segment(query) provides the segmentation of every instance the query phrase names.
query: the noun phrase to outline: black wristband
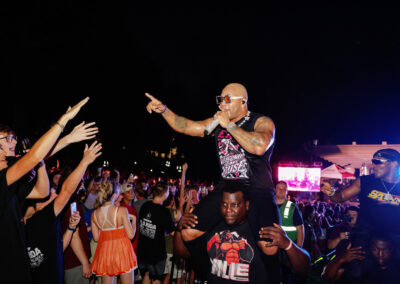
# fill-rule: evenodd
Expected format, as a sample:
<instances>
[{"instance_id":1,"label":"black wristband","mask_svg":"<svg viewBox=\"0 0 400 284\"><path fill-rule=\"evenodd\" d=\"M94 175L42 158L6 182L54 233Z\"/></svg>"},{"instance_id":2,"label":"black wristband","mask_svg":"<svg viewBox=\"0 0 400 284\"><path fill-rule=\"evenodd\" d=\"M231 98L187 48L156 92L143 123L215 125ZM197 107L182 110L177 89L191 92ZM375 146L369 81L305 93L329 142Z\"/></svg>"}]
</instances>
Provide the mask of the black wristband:
<instances>
[{"instance_id":1,"label":"black wristband","mask_svg":"<svg viewBox=\"0 0 400 284\"><path fill-rule=\"evenodd\" d=\"M67 229L74 232L76 231L76 227L74 228L72 228L68 226Z\"/></svg>"}]
</instances>

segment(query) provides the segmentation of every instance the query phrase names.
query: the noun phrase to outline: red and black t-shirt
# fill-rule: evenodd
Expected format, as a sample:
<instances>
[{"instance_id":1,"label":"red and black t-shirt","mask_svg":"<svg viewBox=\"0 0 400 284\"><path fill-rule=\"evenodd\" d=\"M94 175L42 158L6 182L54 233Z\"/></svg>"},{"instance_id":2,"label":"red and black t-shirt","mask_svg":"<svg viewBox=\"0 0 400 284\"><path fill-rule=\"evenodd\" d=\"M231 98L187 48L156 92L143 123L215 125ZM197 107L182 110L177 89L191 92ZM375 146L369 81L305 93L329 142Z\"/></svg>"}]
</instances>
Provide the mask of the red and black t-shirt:
<instances>
[{"instance_id":1,"label":"red and black t-shirt","mask_svg":"<svg viewBox=\"0 0 400 284\"><path fill-rule=\"evenodd\" d=\"M209 232L204 240L209 260L209 264L208 283L269 283L267 275L262 261L260 257L260 251L253 237L249 226L247 222L234 226L229 226L224 222L220 222L213 230Z\"/></svg>"}]
</instances>

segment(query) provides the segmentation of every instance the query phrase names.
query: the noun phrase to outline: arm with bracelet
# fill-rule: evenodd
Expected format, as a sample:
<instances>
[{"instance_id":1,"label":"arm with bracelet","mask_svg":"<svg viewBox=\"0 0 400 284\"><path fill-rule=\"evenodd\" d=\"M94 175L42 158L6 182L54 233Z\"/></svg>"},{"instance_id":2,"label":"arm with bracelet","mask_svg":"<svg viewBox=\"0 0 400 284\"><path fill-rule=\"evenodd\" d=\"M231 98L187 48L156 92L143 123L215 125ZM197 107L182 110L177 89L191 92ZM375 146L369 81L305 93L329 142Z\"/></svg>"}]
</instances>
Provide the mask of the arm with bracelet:
<instances>
[{"instance_id":1,"label":"arm with bracelet","mask_svg":"<svg viewBox=\"0 0 400 284\"><path fill-rule=\"evenodd\" d=\"M329 197L331 201L333 201L337 203L341 203L351 199L352 198L358 195L361 191L361 187L360 178L357 178L351 185L341 190L339 190L335 191L329 183L321 181L321 186L320 190Z\"/></svg>"}]
</instances>

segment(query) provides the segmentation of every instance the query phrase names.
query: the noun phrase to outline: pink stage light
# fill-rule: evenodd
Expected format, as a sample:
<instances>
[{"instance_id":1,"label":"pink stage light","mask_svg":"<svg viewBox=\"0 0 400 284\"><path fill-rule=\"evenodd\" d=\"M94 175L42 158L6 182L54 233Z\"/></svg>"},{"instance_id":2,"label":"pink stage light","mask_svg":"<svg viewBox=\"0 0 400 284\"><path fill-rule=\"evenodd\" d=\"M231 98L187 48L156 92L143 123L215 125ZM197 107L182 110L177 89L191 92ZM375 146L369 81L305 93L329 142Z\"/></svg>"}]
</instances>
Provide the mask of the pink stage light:
<instances>
[{"instance_id":1,"label":"pink stage light","mask_svg":"<svg viewBox=\"0 0 400 284\"><path fill-rule=\"evenodd\" d=\"M278 177L280 181L285 181L288 185L288 190L292 191L315 192L319 192L320 188L321 168L315 168L293 167L284 167L278 166Z\"/></svg>"}]
</instances>

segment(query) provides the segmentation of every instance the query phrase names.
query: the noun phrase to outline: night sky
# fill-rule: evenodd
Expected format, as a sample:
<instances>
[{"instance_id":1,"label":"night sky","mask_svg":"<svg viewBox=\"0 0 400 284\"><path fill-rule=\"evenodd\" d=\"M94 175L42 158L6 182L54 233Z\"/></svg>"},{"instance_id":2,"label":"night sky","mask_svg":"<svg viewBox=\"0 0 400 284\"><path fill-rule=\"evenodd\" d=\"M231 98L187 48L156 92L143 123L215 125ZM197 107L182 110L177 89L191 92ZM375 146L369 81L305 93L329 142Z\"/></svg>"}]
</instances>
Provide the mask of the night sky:
<instances>
[{"instance_id":1,"label":"night sky","mask_svg":"<svg viewBox=\"0 0 400 284\"><path fill-rule=\"evenodd\" d=\"M211 117L217 109L214 99L229 82L239 82L247 87L249 95L249 109L270 116L277 126L276 146L272 161L309 161L308 150L313 139L318 139L320 145L360 143L400 143L399 89L400 65L400 23L395 5L352 4L326 3L322 5L270 5L265 8L254 6L232 5L221 8L201 6L176 8L171 5L158 6L154 3L142 7L127 1L33 1L2 4L1 29L2 46L0 71L1 83L1 122L13 126L20 137L42 134L70 105L89 95L92 99L68 128L83 120L96 121L101 131L100 137L104 145L104 158L116 164L129 160L139 159L146 149L156 146L168 145L172 139L186 155L192 175L204 177L214 174L218 167L213 139L193 138L174 133L158 115L148 115L144 107L148 101L143 92L149 92L163 101L175 112L194 120ZM68 151L79 152L83 145L78 145Z\"/></svg>"}]
</instances>

